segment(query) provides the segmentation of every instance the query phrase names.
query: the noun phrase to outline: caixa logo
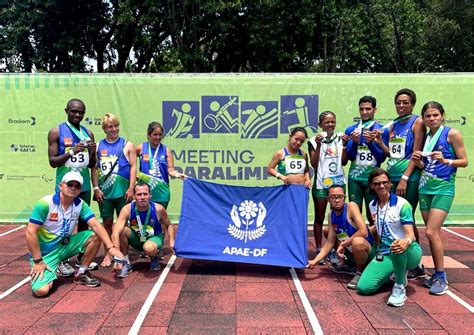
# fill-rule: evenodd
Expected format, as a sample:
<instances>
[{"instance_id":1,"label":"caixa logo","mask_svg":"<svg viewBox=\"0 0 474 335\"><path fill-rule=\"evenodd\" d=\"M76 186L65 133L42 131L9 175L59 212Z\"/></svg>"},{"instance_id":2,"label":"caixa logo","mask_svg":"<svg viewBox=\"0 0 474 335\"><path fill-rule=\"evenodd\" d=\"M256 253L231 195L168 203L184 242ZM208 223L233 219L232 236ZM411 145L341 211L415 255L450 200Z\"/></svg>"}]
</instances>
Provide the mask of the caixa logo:
<instances>
[{"instance_id":1,"label":"caixa logo","mask_svg":"<svg viewBox=\"0 0 474 335\"><path fill-rule=\"evenodd\" d=\"M11 144L10 146L10 150L13 152L25 152L23 153L30 152L35 152L36 150L35 145L27 144Z\"/></svg>"},{"instance_id":2,"label":"caixa logo","mask_svg":"<svg viewBox=\"0 0 474 335\"><path fill-rule=\"evenodd\" d=\"M200 101L163 101L163 125L167 132L167 136L178 138L198 138L203 134L211 134L215 133L226 134L238 134L242 138L277 138L279 134L287 134L295 127L304 127L310 135L317 131L318 105L318 95L281 95L279 100L269 101L240 101L239 96L202 96Z\"/></svg>"},{"instance_id":3,"label":"caixa logo","mask_svg":"<svg viewBox=\"0 0 474 335\"><path fill-rule=\"evenodd\" d=\"M100 126L101 124L101 118L98 118L86 117L84 120L86 124L90 126L93 125Z\"/></svg>"}]
</instances>

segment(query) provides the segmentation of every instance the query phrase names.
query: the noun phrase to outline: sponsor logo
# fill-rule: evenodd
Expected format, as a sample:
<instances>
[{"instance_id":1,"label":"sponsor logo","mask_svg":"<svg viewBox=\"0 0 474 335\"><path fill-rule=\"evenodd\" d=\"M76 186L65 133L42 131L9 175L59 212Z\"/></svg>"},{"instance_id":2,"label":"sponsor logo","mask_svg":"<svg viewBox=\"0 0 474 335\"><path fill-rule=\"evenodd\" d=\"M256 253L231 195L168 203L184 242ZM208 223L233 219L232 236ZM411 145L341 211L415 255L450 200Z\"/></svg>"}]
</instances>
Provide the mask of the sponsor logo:
<instances>
[{"instance_id":1,"label":"sponsor logo","mask_svg":"<svg viewBox=\"0 0 474 335\"><path fill-rule=\"evenodd\" d=\"M93 125L97 126L101 126L101 118L90 117L86 117L84 120L85 123L90 126Z\"/></svg>"},{"instance_id":2,"label":"sponsor logo","mask_svg":"<svg viewBox=\"0 0 474 335\"><path fill-rule=\"evenodd\" d=\"M53 178L48 177L46 174L43 174L41 178L46 182L48 182L48 183L53 181Z\"/></svg>"},{"instance_id":3,"label":"sponsor logo","mask_svg":"<svg viewBox=\"0 0 474 335\"><path fill-rule=\"evenodd\" d=\"M6 175L2 173L1 175L0 173L0 180L3 180L3 177Z\"/></svg>"},{"instance_id":4,"label":"sponsor logo","mask_svg":"<svg viewBox=\"0 0 474 335\"><path fill-rule=\"evenodd\" d=\"M58 213L52 212L50 215L50 216L49 220L55 222L59 221L58 220Z\"/></svg>"},{"instance_id":5,"label":"sponsor logo","mask_svg":"<svg viewBox=\"0 0 474 335\"><path fill-rule=\"evenodd\" d=\"M10 147L11 151L16 152L26 153L31 152L36 152L36 146L31 144L11 144Z\"/></svg>"},{"instance_id":6,"label":"sponsor logo","mask_svg":"<svg viewBox=\"0 0 474 335\"><path fill-rule=\"evenodd\" d=\"M64 145L67 146L72 146L73 144L73 139L71 138L66 138L65 136L64 141Z\"/></svg>"},{"instance_id":7,"label":"sponsor logo","mask_svg":"<svg viewBox=\"0 0 474 335\"><path fill-rule=\"evenodd\" d=\"M8 124L23 125L27 124L32 126L36 125L36 117L31 116L30 118L24 119L19 118L17 119L13 119L9 118L8 120Z\"/></svg>"}]
</instances>

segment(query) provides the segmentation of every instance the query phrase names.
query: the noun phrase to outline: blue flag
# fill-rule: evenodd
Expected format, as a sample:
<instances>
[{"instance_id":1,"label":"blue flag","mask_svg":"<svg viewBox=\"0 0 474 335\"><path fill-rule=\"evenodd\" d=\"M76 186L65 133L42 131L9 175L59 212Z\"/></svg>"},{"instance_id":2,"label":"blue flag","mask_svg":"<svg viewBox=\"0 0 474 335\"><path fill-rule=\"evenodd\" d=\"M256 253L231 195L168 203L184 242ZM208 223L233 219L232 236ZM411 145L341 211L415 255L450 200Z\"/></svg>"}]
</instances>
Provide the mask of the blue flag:
<instances>
[{"instance_id":1,"label":"blue flag","mask_svg":"<svg viewBox=\"0 0 474 335\"><path fill-rule=\"evenodd\" d=\"M268 187L246 187L223 185L188 178L184 182L180 220L175 245L176 255L180 257L199 259L217 260L283 266L301 268L307 264L307 229L308 191L303 185L296 185Z\"/></svg>"}]
</instances>

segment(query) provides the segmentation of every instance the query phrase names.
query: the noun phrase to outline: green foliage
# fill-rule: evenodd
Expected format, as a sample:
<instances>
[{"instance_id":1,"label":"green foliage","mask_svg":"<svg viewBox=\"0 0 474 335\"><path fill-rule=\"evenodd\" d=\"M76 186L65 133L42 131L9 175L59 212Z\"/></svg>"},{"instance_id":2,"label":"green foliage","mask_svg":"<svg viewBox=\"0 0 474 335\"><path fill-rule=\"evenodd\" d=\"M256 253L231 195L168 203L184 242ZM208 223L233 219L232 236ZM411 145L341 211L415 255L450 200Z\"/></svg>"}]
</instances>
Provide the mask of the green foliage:
<instances>
[{"instance_id":1,"label":"green foliage","mask_svg":"<svg viewBox=\"0 0 474 335\"><path fill-rule=\"evenodd\" d=\"M0 3L0 66L3 71L16 72L46 71L51 72L85 72L94 70L100 72L422 72L473 71L474 59L474 41L473 32L474 8L471 1L449 0L370 0L366 1L342 0L146 0L8 0Z\"/></svg>"}]
</instances>

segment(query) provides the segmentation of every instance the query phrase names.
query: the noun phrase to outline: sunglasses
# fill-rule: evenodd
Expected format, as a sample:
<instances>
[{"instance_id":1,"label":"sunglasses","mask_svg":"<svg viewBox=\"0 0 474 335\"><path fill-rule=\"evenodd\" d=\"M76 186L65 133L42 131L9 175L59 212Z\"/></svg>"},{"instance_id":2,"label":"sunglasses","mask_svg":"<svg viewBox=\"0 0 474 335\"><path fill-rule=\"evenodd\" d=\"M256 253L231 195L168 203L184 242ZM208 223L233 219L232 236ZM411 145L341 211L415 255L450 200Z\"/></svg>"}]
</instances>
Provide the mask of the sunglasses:
<instances>
[{"instance_id":1,"label":"sunglasses","mask_svg":"<svg viewBox=\"0 0 474 335\"><path fill-rule=\"evenodd\" d=\"M78 182L71 181L66 183L67 187L71 189L73 188L78 189L80 190L82 187L80 183Z\"/></svg>"},{"instance_id":2,"label":"sunglasses","mask_svg":"<svg viewBox=\"0 0 474 335\"><path fill-rule=\"evenodd\" d=\"M334 201L338 200L342 200L346 197L343 195L332 195L328 196L328 199Z\"/></svg>"},{"instance_id":3,"label":"sunglasses","mask_svg":"<svg viewBox=\"0 0 474 335\"><path fill-rule=\"evenodd\" d=\"M377 187L382 185L386 186L391 182L387 180L387 181L376 182L372 182L373 187L374 186L378 186Z\"/></svg>"}]
</instances>

